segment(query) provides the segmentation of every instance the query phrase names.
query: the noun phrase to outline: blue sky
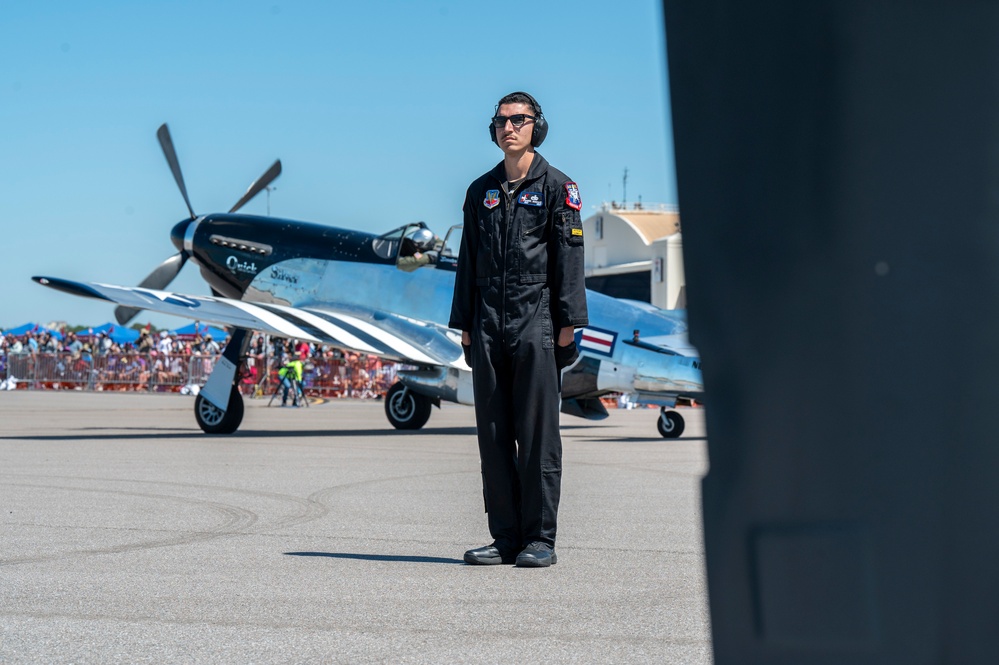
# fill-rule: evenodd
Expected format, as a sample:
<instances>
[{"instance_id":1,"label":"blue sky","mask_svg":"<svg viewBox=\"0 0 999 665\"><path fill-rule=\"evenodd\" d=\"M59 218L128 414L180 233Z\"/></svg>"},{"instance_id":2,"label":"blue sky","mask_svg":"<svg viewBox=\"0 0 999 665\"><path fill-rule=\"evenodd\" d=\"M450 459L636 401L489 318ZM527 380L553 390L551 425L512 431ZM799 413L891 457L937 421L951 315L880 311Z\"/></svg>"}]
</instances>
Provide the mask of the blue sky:
<instances>
[{"instance_id":1,"label":"blue sky","mask_svg":"<svg viewBox=\"0 0 999 665\"><path fill-rule=\"evenodd\" d=\"M497 98L513 90L529 90L540 102L552 128L540 152L579 183L586 216L603 201L622 198L622 173L628 167L627 200L675 204L676 196L660 2L656 0L507 3L454 1L289 2L241 0L237 2L5 2L0 24L0 193L4 249L0 264L0 329L31 321L97 325L112 318L113 306L52 291L29 281L36 274L116 284L135 284L175 250L169 240L169 229L188 214L154 136L158 125L168 121L196 213L226 211L277 157L285 167L270 198L271 215L379 232L421 219L440 232L458 221L467 183L499 161L502 153L488 140L487 125ZM209 293L192 263L170 287L181 293ZM136 320L171 327L185 324L173 317L144 313ZM241 211L265 215L267 199L263 193Z\"/></svg>"}]
</instances>

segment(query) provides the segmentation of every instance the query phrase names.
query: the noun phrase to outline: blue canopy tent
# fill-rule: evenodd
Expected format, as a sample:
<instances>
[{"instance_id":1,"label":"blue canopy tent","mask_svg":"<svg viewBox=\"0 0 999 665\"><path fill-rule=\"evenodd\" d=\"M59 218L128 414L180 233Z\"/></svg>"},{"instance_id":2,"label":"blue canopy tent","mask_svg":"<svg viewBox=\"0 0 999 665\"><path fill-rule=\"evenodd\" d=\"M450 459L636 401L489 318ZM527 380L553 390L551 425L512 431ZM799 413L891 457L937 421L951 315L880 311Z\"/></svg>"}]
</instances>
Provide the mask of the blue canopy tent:
<instances>
[{"instance_id":1,"label":"blue canopy tent","mask_svg":"<svg viewBox=\"0 0 999 665\"><path fill-rule=\"evenodd\" d=\"M22 336L27 333L31 332L37 335L47 331L50 334L56 339L60 340L64 337L56 330L50 329L35 323L27 323L20 326L3 331L4 335L10 334L16 337Z\"/></svg>"},{"instance_id":2,"label":"blue canopy tent","mask_svg":"<svg viewBox=\"0 0 999 665\"><path fill-rule=\"evenodd\" d=\"M192 338L199 333L203 337L210 334L214 340L220 342L229 334L226 330L212 327L206 324L191 323L191 324L169 331L170 336L183 338L187 337Z\"/></svg>"},{"instance_id":3,"label":"blue canopy tent","mask_svg":"<svg viewBox=\"0 0 999 665\"><path fill-rule=\"evenodd\" d=\"M117 344L133 343L138 340L140 333L136 330L120 325L109 322L102 325L93 327L80 331L77 336L83 338L89 338L91 335L91 330L94 337L98 336L102 333L107 333L110 339Z\"/></svg>"}]
</instances>

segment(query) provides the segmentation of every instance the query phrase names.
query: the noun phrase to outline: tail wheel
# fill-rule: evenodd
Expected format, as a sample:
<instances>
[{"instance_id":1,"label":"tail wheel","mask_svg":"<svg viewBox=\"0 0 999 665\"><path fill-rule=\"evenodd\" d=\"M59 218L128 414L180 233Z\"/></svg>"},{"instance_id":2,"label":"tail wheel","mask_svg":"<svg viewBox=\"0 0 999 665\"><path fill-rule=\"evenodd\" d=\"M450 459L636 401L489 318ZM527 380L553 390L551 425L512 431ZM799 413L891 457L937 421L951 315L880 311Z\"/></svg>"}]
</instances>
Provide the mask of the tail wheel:
<instances>
[{"instance_id":1,"label":"tail wheel","mask_svg":"<svg viewBox=\"0 0 999 665\"><path fill-rule=\"evenodd\" d=\"M401 383L395 383L388 391L385 401L385 410L388 420L396 429L413 430L422 428L430 417L432 405L431 399L413 391Z\"/></svg>"},{"instance_id":2,"label":"tail wheel","mask_svg":"<svg viewBox=\"0 0 999 665\"><path fill-rule=\"evenodd\" d=\"M676 438L680 437L684 430L685 424L683 417L676 411L668 411L663 408L657 422L658 430L662 437L667 438Z\"/></svg>"},{"instance_id":3,"label":"tail wheel","mask_svg":"<svg viewBox=\"0 0 999 665\"><path fill-rule=\"evenodd\" d=\"M223 411L199 394L195 401L195 416L198 424L205 433L212 434L230 434L236 431L241 423L244 413L244 408L242 396L234 385L231 390L227 411Z\"/></svg>"}]
</instances>

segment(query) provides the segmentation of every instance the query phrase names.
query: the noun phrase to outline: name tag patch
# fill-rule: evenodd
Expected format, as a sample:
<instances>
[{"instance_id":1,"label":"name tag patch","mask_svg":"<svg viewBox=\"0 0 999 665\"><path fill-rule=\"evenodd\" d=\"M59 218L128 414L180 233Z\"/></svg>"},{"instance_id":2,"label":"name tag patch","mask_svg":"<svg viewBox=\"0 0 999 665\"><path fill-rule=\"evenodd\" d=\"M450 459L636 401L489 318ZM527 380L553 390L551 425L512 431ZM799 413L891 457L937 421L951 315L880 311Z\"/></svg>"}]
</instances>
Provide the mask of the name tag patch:
<instances>
[{"instance_id":1,"label":"name tag patch","mask_svg":"<svg viewBox=\"0 0 999 665\"><path fill-rule=\"evenodd\" d=\"M578 228L572 228L571 231L571 235L574 236L578 236L582 237L583 233L582 229Z\"/></svg>"},{"instance_id":2,"label":"name tag patch","mask_svg":"<svg viewBox=\"0 0 999 665\"><path fill-rule=\"evenodd\" d=\"M524 191L520 196L518 200L518 204L536 207L542 207L544 204L543 194L539 192Z\"/></svg>"}]
</instances>

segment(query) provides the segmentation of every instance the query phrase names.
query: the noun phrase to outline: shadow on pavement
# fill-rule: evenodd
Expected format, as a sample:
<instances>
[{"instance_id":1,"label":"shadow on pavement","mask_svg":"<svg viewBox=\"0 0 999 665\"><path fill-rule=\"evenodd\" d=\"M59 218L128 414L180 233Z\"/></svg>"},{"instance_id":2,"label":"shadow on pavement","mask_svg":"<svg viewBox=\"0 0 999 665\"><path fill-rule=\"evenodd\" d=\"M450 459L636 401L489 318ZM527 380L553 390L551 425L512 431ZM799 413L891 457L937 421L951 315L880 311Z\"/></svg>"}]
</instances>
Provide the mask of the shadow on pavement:
<instances>
[{"instance_id":1,"label":"shadow on pavement","mask_svg":"<svg viewBox=\"0 0 999 665\"><path fill-rule=\"evenodd\" d=\"M209 435L197 430L181 430L161 428L124 428L120 427L108 428L85 428L86 434L25 435L0 436L4 440L51 441L96 440L147 440L170 439L192 439L203 438L223 440L230 440L264 438L271 439L278 437L284 438L335 437L380 437L388 434L408 436L445 436L452 435L473 436L477 433L475 427L446 427L426 428L419 430L397 430L392 428L376 429L264 430L240 430L233 434L225 435Z\"/></svg>"},{"instance_id":2,"label":"shadow on pavement","mask_svg":"<svg viewBox=\"0 0 999 665\"><path fill-rule=\"evenodd\" d=\"M446 564L458 564L465 565L464 561L459 559L436 557L393 555L361 554L347 553L304 552L287 552L283 554L290 556L317 557L370 561L391 562L427 563Z\"/></svg>"},{"instance_id":3,"label":"shadow on pavement","mask_svg":"<svg viewBox=\"0 0 999 665\"><path fill-rule=\"evenodd\" d=\"M636 442L677 442L702 441L708 441L706 436L682 436L675 438L666 438L653 434L646 437L624 437L606 438L598 436L592 436L590 437L582 436L577 439L583 441L613 443Z\"/></svg>"}]
</instances>

